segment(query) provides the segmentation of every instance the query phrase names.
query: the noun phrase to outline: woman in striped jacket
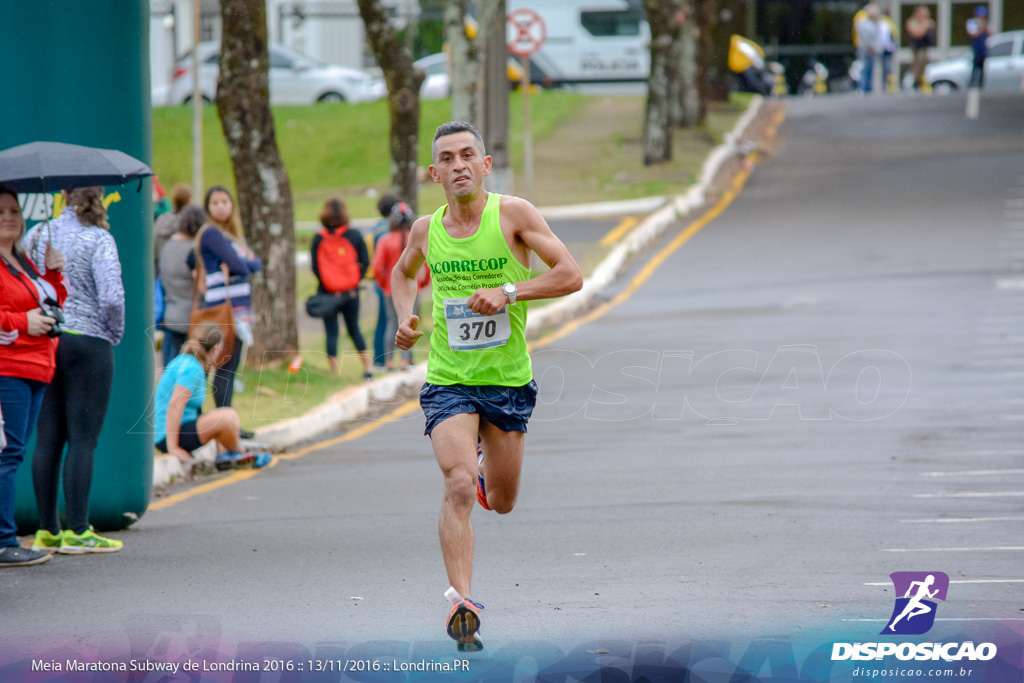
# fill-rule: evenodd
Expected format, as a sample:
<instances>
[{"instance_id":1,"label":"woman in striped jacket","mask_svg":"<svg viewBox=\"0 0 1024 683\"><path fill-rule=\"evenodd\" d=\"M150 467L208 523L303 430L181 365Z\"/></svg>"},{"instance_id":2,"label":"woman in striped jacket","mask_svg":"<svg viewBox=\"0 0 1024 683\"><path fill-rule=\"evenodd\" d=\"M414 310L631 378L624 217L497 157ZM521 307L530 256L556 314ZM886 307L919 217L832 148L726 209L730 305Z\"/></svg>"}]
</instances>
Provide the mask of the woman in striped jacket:
<instances>
[{"instance_id":1,"label":"woman in striped jacket","mask_svg":"<svg viewBox=\"0 0 1024 683\"><path fill-rule=\"evenodd\" d=\"M242 234L241 223L230 192L224 186L212 186L206 192L204 204L209 221L200 231L197 237L198 250L202 259L201 278L205 273L205 295L198 305L205 307L220 304L230 299L234 314L236 330L234 346L229 360L214 373L213 394L216 407L229 407L232 401L235 375L240 362L243 342L250 345L252 341L251 325L254 319L252 311L250 275L262 269L262 261L247 245ZM229 275L226 281L224 273L225 269Z\"/></svg>"}]
</instances>

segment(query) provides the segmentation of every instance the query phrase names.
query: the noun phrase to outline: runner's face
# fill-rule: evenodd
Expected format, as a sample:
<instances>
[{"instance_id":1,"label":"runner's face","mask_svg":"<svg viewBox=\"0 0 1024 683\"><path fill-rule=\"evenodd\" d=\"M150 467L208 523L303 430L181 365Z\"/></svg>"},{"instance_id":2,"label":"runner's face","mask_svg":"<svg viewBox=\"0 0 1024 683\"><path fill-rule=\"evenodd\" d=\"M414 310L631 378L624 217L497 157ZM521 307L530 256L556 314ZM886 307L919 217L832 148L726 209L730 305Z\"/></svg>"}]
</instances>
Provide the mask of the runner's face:
<instances>
[{"instance_id":1,"label":"runner's face","mask_svg":"<svg viewBox=\"0 0 1024 683\"><path fill-rule=\"evenodd\" d=\"M227 222L231 217L233 210L233 203L229 195L223 192L215 192L210 196L209 209L211 217L216 221L223 224Z\"/></svg>"},{"instance_id":2,"label":"runner's face","mask_svg":"<svg viewBox=\"0 0 1024 683\"><path fill-rule=\"evenodd\" d=\"M467 132L463 132L442 137L437 140L437 159L429 168L434 181L442 184L447 195L457 197L472 197L478 192L491 167L491 157L480 154L474 134Z\"/></svg>"},{"instance_id":3,"label":"runner's face","mask_svg":"<svg viewBox=\"0 0 1024 683\"><path fill-rule=\"evenodd\" d=\"M13 246L21 234L22 228L22 214L17 199L8 194L0 194L0 244L6 248Z\"/></svg>"}]
</instances>

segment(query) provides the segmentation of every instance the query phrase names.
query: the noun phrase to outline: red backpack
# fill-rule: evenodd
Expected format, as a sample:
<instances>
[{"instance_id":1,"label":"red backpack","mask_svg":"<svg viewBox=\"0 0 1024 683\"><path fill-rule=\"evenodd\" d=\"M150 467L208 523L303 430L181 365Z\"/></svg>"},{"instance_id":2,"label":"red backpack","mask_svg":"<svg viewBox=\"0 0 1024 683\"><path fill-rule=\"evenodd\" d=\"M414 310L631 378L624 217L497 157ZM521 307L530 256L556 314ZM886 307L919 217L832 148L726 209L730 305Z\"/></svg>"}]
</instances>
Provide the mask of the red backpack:
<instances>
[{"instance_id":1,"label":"red backpack","mask_svg":"<svg viewBox=\"0 0 1024 683\"><path fill-rule=\"evenodd\" d=\"M357 287L361 281L362 275L358 260L357 250L344 236L340 228L332 234L326 229L322 229L319 234L321 239L317 252L317 263L321 282L327 292L333 293L349 291Z\"/></svg>"}]
</instances>

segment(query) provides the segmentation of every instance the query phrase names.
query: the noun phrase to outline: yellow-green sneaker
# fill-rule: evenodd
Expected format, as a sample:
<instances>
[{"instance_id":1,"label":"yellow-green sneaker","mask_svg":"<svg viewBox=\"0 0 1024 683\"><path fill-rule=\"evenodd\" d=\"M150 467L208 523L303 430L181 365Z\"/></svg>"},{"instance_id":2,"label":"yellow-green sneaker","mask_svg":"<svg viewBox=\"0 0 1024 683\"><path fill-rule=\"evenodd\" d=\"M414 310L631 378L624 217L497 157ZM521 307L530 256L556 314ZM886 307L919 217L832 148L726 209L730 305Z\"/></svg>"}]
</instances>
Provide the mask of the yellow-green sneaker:
<instances>
[{"instance_id":1,"label":"yellow-green sneaker","mask_svg":"<svg viewBox=\"0 0 1024 683\"><path fill-rule=\"evenodd\" d=\"M61 544L58 552L65 554L103 553L116 552L122 549L124 543L120 541L103 537L95 533L94 529L90 526L83 534L79 535L70 530L66 530L62 532Z\"/></svg>"},{"instance_id":2,"label":"yellow-green sneaker","mask_svg":"<svg viewBox=\"0 0 1024 683\"><path fill-rule=\"evenodd\" d=\"M62 537L61 533L53 534L47 530L41 529L36 532L33 544L32 549L38 551L42 551L55 552L61 547Z\"/></svg>"}]
</instances>

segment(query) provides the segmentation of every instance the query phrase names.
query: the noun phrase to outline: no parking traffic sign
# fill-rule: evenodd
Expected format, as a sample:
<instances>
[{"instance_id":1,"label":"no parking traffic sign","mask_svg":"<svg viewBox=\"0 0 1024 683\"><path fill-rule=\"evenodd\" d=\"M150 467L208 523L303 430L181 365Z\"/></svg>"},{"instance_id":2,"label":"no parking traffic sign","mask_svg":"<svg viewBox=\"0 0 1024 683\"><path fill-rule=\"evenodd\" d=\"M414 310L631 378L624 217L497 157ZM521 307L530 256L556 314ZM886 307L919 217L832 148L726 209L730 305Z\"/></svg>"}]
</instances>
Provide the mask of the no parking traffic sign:
<instances>
[{"instance_id":1,"label":"no parking traffic sign","mask_svg":"<svg viewBox=\"0 0 1024 683\"><path fill-rule=\"evenodd\" d=\"M507 45L510 52L518 56L525 57L537 52L546 40L546 26L541 16L534 11L526 8L521 8L507 14Z\"/></svg>"}]
</instances>

